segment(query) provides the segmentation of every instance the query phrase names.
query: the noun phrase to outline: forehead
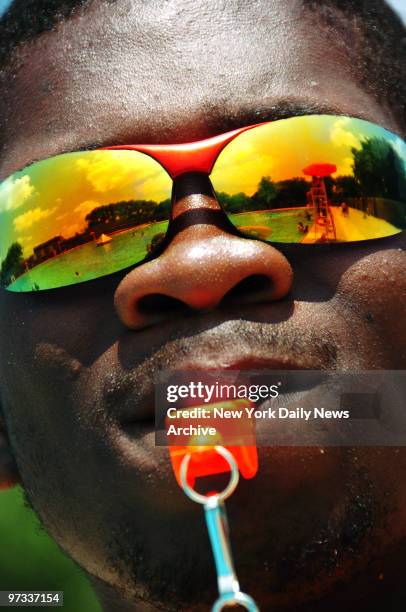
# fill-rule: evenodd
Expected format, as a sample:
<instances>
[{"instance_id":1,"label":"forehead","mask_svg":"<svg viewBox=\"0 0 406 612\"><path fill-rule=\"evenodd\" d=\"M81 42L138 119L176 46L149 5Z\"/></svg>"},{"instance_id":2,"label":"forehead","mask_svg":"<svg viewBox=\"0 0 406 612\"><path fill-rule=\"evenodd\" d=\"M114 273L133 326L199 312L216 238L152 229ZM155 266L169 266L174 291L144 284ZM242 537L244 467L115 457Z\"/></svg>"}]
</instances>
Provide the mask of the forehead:
<instances>
[{"instance_id":1,"label":"forehead","mask_svg":"<svg viewBox=\"0 0 406 612\"><path fill-rule=\"evenodd\" d=\"M2 131L4 150L1 169L2 177L34 160L67 150L124 143L178 142L199 139L246 124L290 114L292 108L310 112L332 112L359 116L396 130L390 111L382 109L362 88L354 72L350 54L344 41L332 36L315 13L304 11L301 0L268 0L261 2L231 2L174 1L158 3L118 0L114 2L94 2L85 10L35 41L24 45L19 52L19 67L16 78L6 82L2 116L7 118Z\"/></svg>"}]
</instances>

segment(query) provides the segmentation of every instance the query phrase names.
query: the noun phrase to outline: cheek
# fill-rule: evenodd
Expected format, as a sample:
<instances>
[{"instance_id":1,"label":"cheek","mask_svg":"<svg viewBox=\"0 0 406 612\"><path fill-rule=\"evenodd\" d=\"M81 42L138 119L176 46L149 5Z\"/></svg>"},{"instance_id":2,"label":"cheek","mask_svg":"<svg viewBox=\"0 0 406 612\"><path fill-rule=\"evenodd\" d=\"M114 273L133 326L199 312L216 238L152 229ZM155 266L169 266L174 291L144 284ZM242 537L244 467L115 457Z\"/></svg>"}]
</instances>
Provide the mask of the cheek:
<instances>
[{"instance_id":1,"label":"cheek","mask_svg":"<svg viewBox=\"0 0 406 612\"><path fill-rule=\"evenodd\" d=\"M397 351L401 364L406 362L406 252L400 249L380 251L361 258L346 270L342 276L337 287L336 298L377 329L380 336L385 340L392 351Z\"/></svg>"}]
</instances>

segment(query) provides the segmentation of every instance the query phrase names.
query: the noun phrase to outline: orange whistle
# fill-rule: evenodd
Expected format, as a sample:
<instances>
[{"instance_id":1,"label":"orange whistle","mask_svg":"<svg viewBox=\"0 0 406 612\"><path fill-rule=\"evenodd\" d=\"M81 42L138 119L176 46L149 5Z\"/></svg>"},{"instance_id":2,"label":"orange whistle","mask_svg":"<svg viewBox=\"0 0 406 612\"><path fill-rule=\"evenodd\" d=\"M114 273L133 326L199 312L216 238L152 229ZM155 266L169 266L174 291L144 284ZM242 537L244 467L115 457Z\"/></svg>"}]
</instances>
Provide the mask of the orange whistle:
<instances>
[{"instance_id":1,"label":"orange whistle","mask_svg":"<svg viewBox=\"0 0 406 612\"><path fill-rule=\"evenodd\" d=\"M242 476L247 479L254 477L258 469L258 457L255 436L254 420L247 416L244 409L252 407L251 401L241 400L222 401L218 403L173 411L176 416L166 419L166 424L171 462L177 482L181 487L180 470L183 459L188 452L191 456L188 468L187 477L188 484L193 488L196 478L229 472L230 468L228 462L213 448L216 444L223 446L232 453ZM234 411L238 411L239 418L222 418L216 415L216 409L221 409L230 415ZM193 409L197 415L202 410L206 411L204 418L195 420L188 417ZM208 433L210 429L216 433Z\"/></svg>"}]
</instances>

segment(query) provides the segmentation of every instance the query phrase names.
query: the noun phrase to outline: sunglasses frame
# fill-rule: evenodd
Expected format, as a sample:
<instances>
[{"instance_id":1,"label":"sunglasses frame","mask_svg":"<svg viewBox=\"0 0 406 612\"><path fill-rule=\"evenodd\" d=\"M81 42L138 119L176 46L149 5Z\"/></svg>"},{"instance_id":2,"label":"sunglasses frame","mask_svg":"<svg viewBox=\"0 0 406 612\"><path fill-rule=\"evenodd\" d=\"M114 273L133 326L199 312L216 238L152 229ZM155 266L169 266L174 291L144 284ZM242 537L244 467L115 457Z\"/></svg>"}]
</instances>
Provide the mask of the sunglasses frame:
<instances>
[{"instance_id":1,"label":"sunglasses frame","mask_svg":"<svg viewBox=\"0 0 406 612\"><path fill-rule=\"evenodd\" d=\"M131 150L147 154L160 164L167 172L173 181L182 174L190 172L195 172L210 175L218 157L227 144L233 140L239 135L244 132L273 122L271 121L247 126L219 135L198 141L178 144L160 145L117 145L103 148L98 150Z\"/></svg>"},{"instance_id":2,"label":"sunglasses frame","mask_svg":"<svg viewBox=\"0 0 406 612\"><path fill-rule=\"evenodd\" d=\"M281 120L273 120L245 126L216 136L193 142L174 144L130 144L116 145L92 149L96 151L133 151L145 154L157 162L173 181L180 176L189 173L198 173L209 177L220 154L226 146L241 134L249 130L275 123ZM107 274L110 276L141 265L153 259L162 252L173 234L173 188L172 191L171 211L168 220L169 225L161 242L141 260L133 263L130 267ZM244 238L264 241L264 239L247 234L242 231L230 221L229 214L224 209L221 202L218 203L228 222L229 230ZM290 248L292 243L278 243L278 248ZM312 249L316 246L324 247L331 245L329 243L321 245L312 244ZM379 237L375 239L369 237L368 242L383 239ZM88 280L89 283L107 275ZM345 115L341 116L351 119L358 119ZM65 285L51 289L63 288ZM335 118L337 115L328 115Z\"/></svg>"}]
</instances>

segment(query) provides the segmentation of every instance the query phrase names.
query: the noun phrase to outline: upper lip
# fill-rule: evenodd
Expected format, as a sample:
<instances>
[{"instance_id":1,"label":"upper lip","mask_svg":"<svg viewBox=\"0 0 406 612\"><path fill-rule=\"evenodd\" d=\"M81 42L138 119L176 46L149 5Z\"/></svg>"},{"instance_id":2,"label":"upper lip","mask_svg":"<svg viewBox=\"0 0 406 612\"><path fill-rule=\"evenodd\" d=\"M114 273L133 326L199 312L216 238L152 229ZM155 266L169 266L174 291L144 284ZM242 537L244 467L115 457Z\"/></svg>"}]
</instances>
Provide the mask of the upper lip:
<instances>
[{"instance_id":1,"label":"upper lip","mask_svg":"<svg viewBox=\"0 0 406 612\"><path fill-rule=\"evenodd\" d=\"M242 370L246 371L267 370L276 370L321 369L321 365L316 359L294 359L290 357L283 357L250 356L240 357L228 355L226 359L183 361L177 363L166 369L179 372L201 372L199 373L227 370ZM138 393L134 375L130 372L121 377L120 384L121 398L119 403L114 403L114 391L111 395L114 404L113 408L114 416L123 427L142 421L153 421L155 413L155 388L154 379L148 376L148 381L141 394Z\"/></svg>"},{"instance_id":2,"label":"upper lip","mask_svg":"<svg viewBox=\"0 0 406 612\"><path fill-rule=\"evenodd\" d=\"M155 380L161 372L171 370L217 371L226 370L287 370L307 369L316 370L335 369L336 350L334 337L329 330L324 331L323 342L320 342L320 331L310 325L305 327L291 322L268 324L258 331L247 326L243 320L221 320L213 315L213 320L209 316L193 319L192 329L181 323L166 339L158 338L153 330L143 332L141 341L140 335L128 334L101 357L100 367L91 368L92 375L84 383L92 389L92 397L90 401L118 424L124 427L132 423L154 420L154 400Z\"/></svg>"}]
</instances>

